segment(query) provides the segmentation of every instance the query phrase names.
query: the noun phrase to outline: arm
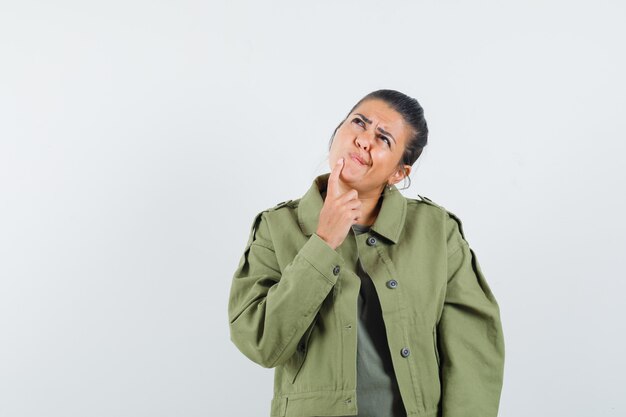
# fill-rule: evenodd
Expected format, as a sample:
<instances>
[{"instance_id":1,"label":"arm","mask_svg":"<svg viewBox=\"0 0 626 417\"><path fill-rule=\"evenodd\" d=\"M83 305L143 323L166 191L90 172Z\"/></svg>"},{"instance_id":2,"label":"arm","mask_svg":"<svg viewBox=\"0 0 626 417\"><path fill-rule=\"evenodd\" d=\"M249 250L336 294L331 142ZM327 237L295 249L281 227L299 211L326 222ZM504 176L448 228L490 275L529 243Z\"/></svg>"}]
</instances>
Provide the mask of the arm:
<instances>
[{"instance_id":1,"label":"arm","mask_svg":"<svg viewBox=\"0 0 626 417\"><path fill-rule=\"evenodd\" d=\"M254 221L248 242L232 280L228 309L231 339L241 352L253 361L267 368L275 367L287 361L295 352L298 343L307 330L311 330L311 325L322 303L335 284L338 276L333 273L335 266L343 267L344 263L343 258L316 234L312 234L291 262L281 271L275 254L273 241L264 212L258 214Z\"/></svg>"},{"instance_id":2,"label":"arm","mask_svg":"<svg viewBox=\"0 0 626 417\"><path fill-rule=\"evenodd\" d=\"M503 379L504 361L504 341L498 304L483 275L475 254L464 237L460 220L452 214L447 218L448 242L448 279L443 310L438 326L438 336L442 360L441 367L442 399L443 417L493 417L497 416Z\"/></svg>"}]
</instances>

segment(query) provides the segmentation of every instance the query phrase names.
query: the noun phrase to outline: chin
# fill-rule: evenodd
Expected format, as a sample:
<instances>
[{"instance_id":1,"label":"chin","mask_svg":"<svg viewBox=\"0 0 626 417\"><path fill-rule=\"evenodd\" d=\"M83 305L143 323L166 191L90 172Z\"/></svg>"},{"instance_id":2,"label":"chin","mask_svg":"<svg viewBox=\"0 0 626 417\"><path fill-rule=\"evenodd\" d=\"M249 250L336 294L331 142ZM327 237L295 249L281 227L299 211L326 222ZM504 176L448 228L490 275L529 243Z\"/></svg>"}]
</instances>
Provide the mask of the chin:
<instances>
[{"instance_id":1,"label":"chin","mask_svg":"<svg viewBox=\"0 0 626 417\"><path fill-rule=\"evenodd\" d=\"M361 174L346 174L342 172L340 179L345 183L349 185L353 188L357 189L361 188L358 186L363 183L363 175Z\"/></svg>"}]
</instances>

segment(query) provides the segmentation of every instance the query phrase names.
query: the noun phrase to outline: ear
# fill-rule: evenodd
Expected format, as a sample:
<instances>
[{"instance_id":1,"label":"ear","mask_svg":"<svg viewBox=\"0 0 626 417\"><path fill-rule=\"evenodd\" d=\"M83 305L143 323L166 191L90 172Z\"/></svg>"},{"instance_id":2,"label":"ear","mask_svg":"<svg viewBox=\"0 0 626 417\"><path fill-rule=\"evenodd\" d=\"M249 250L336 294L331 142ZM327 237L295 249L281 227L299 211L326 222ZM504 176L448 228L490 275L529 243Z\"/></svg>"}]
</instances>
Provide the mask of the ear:
<instances>
[{"instance_id":1,"label":"ear","mask_svg":"<svg viewBox=\"0 0 626 417\"><path fill-rule=\"evenodd\" d=\"M401 181L406 177L409 176L412 168L410 165L404 165L396 171L389 179L389 184L396 184Z\"/></svg>"}]
</instances>

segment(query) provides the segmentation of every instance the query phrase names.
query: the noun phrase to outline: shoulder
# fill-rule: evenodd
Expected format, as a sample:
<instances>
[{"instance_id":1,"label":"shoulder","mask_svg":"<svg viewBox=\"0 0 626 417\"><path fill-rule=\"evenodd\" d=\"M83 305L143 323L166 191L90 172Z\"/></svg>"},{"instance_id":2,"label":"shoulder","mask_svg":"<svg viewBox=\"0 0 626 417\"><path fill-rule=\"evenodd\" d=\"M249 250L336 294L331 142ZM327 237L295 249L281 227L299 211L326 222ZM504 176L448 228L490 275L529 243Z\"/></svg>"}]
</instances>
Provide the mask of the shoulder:
<instances>
[{"instance_id":1,"label":"shoulder","mask_svg":"<svg viewBox=\"0 0 626 417\"><path fill-rule=\"evenodd\" d=\"M442 217L447 226L448 229L457 229L463 239L465 240L465 235L463 231L463 226L460 217L441 204L435 202L429 198L418 194L419 199L407 198L409 205L413 205L417 207L425 208L428 210L433 212Z\"/></svg>"},{"instance_id":2,"label":"shoulder","mask_svg":"<svg viewBox=\"0 0 626 417\"><path fill-rule=\"evenodd\" d=\"M298 202L299 204L300 199L295 199L297 200L287 200L279 203L272 207L265 210L266 211L275 211L279 210L283 208L297 208Z\"/></svg>"},{"instance_id":3,"label":"shoulder","mask_svg":"<svg viewBox=\"0 0 626 417\"><path fill-rule=\"evenodd\" d=\"M266 219L280 219L280 218L297 216L297 210L300 200L299 198L294 200L289 200L283 201L271 207L265 209L261 211L258 215Z\"/></svg>"},{"instance_id":4,"label":"shoulder","mask_svg":"<svg viewBox=\"0 0 626 417\"><path fill-rule=\"evenodd\" d=\"M287 200L279 203L271 207L266 208L260 211L256 214L255 220L260 220L263 216L269 214L267 213L279 212L283 209L283 211L297 208L300 198L295 200Z\"/></svg>"},{"instance_id":5,"label":"shoulder","mask_svg":"<svg viewBox=\"0 0 626 417\"><path fill-rule=\"evenodd\" d=\"M414 198L406 197L408 204L436 212L440 212L444 214L451 214L451 212L441 204L435 202L429 198L425 196L418 194L419 199Z\"/></svg>"},{"instance_id":6,"label":"shoulder","mask_svg":"<svg viewBox=\"0 0 626 417\"><path fill-rule=\"evenodd\" d=\"M285 215L292 216L299 203L300 199L296 199L294 200L287 200L279 203L271 207L263 209L256 214L252 222L250 233L252 241L256 240L259 230L262 238L264 237L267 239L270 234L268 222L272 218L272 223L276 221L275 218Z\"/></svg>"}]
</instances>

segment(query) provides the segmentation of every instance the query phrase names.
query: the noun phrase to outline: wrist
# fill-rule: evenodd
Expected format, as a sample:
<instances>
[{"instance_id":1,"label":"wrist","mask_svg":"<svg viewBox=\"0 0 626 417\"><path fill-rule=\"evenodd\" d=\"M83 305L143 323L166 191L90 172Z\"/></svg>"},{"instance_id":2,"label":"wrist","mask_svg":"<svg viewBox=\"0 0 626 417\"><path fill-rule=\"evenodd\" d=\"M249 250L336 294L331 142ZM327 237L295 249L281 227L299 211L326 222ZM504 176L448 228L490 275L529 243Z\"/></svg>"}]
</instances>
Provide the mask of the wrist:
<instances>
[{"instance_id":1,"label":"wrist","mask_svg":"<svg viewBox=\"0 0 626 417\"><path fill-rule=\"evenodd\" d=\"M329 246L334 250L335 248L336 250L336 246L331 243L326 237L321 234L317 232L315 234L321 239Z\"/></svg>"}]
</instances>

